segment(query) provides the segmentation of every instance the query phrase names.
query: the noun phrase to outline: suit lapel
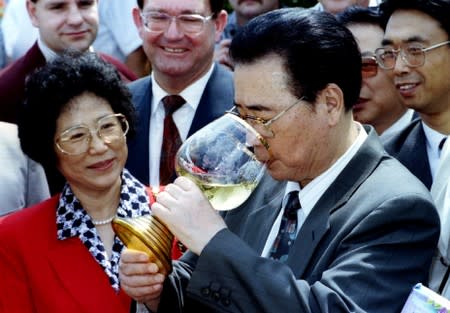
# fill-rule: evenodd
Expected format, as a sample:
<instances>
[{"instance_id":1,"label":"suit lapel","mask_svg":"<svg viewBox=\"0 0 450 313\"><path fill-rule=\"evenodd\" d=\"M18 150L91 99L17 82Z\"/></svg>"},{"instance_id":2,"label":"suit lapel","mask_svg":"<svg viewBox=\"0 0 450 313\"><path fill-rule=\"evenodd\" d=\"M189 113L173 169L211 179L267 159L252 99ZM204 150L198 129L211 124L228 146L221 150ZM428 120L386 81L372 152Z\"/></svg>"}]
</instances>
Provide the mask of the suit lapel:
<instances>
[{"instance_id":1,"label":"suit lapel","mask_svg":"<svg viewBox=\"0 0 450 313\"><path fill-rule=\"evenodd\" d=\"M404 143L398 156L398 159L401 160L408 169L425 184L428 189L432 188L431 187L432 180L426 147L426 139L421 122L418 122L411 131L410 135L406 139Z\"/></svg>"},{"instance_id":2,"label":"suit lapel","mask_svg":"<svg viewBox=\"0 0 450 313\"><path fill-rule=\"evenodd\" d=\"M330 227L330 215L346 203L352 195L367 178L381 161L383 149L373 128L365 128L368 133L368 137L356 154L327 190L314 207L308 216L299 232L296 240L292 248L288 257L287 263L294 272L296 277L301 277L304 273L315 251L317 246Z\"/></svg>"},{"instance_id":3,"label":"suit lapel","mask_svg":"<svg viewBox=\"0 0 450 313\"><path fill-rule=\"evenodd\" d=\"M45 65L46 61L44 56L39 48L37 41L36 41L23 58L22 58L24 70L27 74Z\"/></svg>"},{"instance_id":4,"label":"suit lapel","mask_svg":"<svg viewBox=\"0 0 450 313\"><path fill-rule=\"evenodd\" d=\"M232 74L227 70L223 69L220 65L216 63L214 69L202 95L189 131L188 136L192 135L195 132L214 120L222 116L226 110L231 108L234 95L233 87Z\"/></svg>"},{"instance_id":5,"label":"suit lapel","mask_svg":"<svg viewBox=\"0 0 450 313\"><path fill-rule=\"evenodd\" d=\"M265 244L266 240L274 222L279 212L281 203L285 192L286 182L279 182L272 179L268 173L266 173L257 187L246 202L236 209L227 212L225 219L230 230L239 236L252 247L254 248L257 253L261 254Z\"/></svg>"},{"instance_id":6,"label":"suit lapel","mask_svg":"<svg viewBox=\"0 0 450 313\"><path fill-rule=\"evenodd\" d=\"M130 84L130 90L132 91L133 99L133 103L136 109L137 114L136 133L139 135L128 141L129 152L126 167L138 180L146 184L149 182L149 156L150 152L149 145L150 115L151 108L152 86L150 76L148 76Z\"/></svg>"}]
</instances>

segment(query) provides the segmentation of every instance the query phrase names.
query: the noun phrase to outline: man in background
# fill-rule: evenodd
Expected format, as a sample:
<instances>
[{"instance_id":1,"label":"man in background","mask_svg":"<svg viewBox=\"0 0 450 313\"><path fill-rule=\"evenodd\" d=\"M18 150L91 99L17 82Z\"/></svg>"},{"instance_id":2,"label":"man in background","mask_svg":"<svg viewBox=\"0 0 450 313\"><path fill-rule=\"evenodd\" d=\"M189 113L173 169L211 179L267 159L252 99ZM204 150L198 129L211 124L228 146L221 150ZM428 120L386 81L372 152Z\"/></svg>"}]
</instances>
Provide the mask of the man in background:
<instances>
[{"instance_id":1,"label":"man in background","mask_svg":"<svg viewBox=\"0 0 450 313\"><path fill-rule=\"evenodd\" d=\"M143 47L152 66L152 74L129 85L139 116L139 122L135 139L129 141L129 156L126 166L141 182L155 186L164 185L173 181L175 177L174 166L174 159L177 148L188 136L221 115L233 105L233 89L232 74L221 66L213 61L214 45L226 24L227 14L223 9L223 0L138 0L138 7L133 10L134 20L143 41Z\"/></svg>"},{"instance_id":2,"label":"man in background","mask_svg":"<svg viewBox=\"0 0 450 313\"><path fill-rule=\"evenodd\" d=\"M385 143L385 150L402 163L429 188L436 174L443 145L450 132L450 18L450 0L386 0L380 6L383 17L386 22L385 33L382 42L382 48L376 50L379 66L394 73L394 83L406 106L414 110L419 114L420 118L411 123L408 127Z\"/></svg>"},{"instance_id":3,"label":"man in background","mask_svg":"<svg viewBox=\"0 0 450 313\"><path fill-rule=\"evenodd\" d=\"M220 63L226 66L231 70L233 69L233 65L229 55L229 48L231 41L238 30L250 20L259 15L280 8L280 0L229 0L229 3L233 9L233 11L229 16L226 27L223 32L219 43L216 45L215 60Z\"/></svg>"},{"instance_id":4,"label":"man in background","mask_svg":"<svg viewBox=\"0 0 450 313\"><path fill-rule=\"evenodd\" d=\"M369 0L318 0L318 3L312 8L320 11L324 11L332 14L335 15L343 11L347 8L351 6L355 5L363 7L368 7L369 5Z\"/></svg>"},{"instance_id":5,"label":"man in background","mask_svg":"<svg viewBox=\"0 0 450 313\"><path fill-rule=\"evenodd\" d=\"M382 26L382 21L377 9L373 8L365 8L357 6L352 6L337 15L338 20L346 26L351 31L359 46L362 56L362 85L358 102L353 108L353 115L355 119L361 123L372 125L382 138L386 138L406 127L411 122L413 115L413 110L407 109L393 82L392 70L384 70L378 66L378 62L375 56L375 50L380 46L384 33Z\"/></svg>"}]
</instances>

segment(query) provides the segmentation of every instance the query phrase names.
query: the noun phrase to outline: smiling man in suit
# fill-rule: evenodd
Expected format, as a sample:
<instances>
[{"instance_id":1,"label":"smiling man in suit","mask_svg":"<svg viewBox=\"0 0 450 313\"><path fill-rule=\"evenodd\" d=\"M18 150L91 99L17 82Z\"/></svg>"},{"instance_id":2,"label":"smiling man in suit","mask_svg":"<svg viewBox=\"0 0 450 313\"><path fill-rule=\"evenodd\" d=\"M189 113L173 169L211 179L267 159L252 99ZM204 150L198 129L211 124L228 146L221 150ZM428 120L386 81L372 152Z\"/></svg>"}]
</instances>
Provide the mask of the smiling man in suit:
<instances>
[{"instance_id":1,"label":"smiling man in suit","mask_svg":"<svg viewBox=\"0 0 450 313\"><path fill-rule=\"evenodd\" d=\"M228 14L223 9L223 0L140 0L133 12L134 20L143 41L143 47L152 65L152 74L129 85L139 116L139 122L135 139L129 142L129 157L125 167L142 182L156 186L172 182L175 175L173 167L174 159L174 152L181 142L194 132L221 115L232 106L233 96L233 87L232 74L213 61L214 45L226 24ZM174 112L166 112L165 99L179 99L178 106Z\"/></svg>"},{"instance_id":2,"label":"smiling man in suit","mask_svg":"<svg viewBox=\"0 0 450 313\"><path fill-rule=\"evenodd\" d=\"M251 124L268 143L254 143L255 156L267 165L268 173L247 201L241 206L221 216L213 208L197 186L186 177L179 177L158 195L152 211L190 250L181 260L173 263L173 272L166 278L160 274L145 254L129 250L122 252L120 270L122 288L134 298L145 303L154 312L297 312L320 313L327 312L390 313L399 312L413 285L426 279L433 252L439 236L439 220L428 191L416 178L395 159L386 154L372 126L365 127L353 120L352 108L359 96L361 80L361 56L352 34L329 13L296 9L280 9L257 17L244 26L232 42L230 51L235 64L236 114Z\"/></svg>"},{"instance_id":3,"label":"smiling man in suit","mask_svg":"<svg viewBox=\"0 0 450 313\"><path fill-rule=\"evenodd\" d=\"M380 66L393 71L395 84L406 106L417 111L420 117L397 135L385 143L386 151L396 158L403 164L430 189L433 179L436 175L443 145L450 132L450 0L386 0L380 6L383 17L387 22L381 48L376 51Z\"/></svg>"},{"instance_id":4,"label":"smiling man in suit","mask_svg":"<svg viewBox=\"0 0 450 313\"><path fill-rule=\"evenodd\" d=\"M0 120L13 123L17 123L19 107L23 99L26 76L30 74L67 49L71 49L83 52L90 50L97 35L99 21L98 17L97 0L26 0L25 3L29 16L34 27L38 28L39 36L35 43L23 56L12 63L0 72L0 114ZM100 54L103 59L116 67L125 81L129 82L136 79L136 75L117 59L105 54ZM53 187L53 180L49 179L52 192L60 190L62 186Z\"/></svg>"}]
</instances>

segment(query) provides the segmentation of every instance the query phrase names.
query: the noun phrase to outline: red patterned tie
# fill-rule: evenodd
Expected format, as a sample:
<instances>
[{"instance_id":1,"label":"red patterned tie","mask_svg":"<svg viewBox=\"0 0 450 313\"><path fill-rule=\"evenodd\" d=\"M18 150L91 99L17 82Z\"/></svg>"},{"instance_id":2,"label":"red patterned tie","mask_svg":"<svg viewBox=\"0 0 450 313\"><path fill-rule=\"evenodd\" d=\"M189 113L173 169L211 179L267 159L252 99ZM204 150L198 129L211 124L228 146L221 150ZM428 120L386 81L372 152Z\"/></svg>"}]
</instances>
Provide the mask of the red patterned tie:
<instances>
[{"instance_id":1,"label":"red patterned tie","mask_svg":"<svg viewBox=\"0 0 450 313\"><path fill-rule=\"evenodd\" d=\"M164 105L166 116L165 114L163 138L160 161L160 185L166 185L172 182L175 175L175 157L178 150L181 145L181 140L178 129L173 119L173 113L183 105L185 101L181 96L175 95L171 95L163 98L162 101Z\"/></svg>"}]
</instances>

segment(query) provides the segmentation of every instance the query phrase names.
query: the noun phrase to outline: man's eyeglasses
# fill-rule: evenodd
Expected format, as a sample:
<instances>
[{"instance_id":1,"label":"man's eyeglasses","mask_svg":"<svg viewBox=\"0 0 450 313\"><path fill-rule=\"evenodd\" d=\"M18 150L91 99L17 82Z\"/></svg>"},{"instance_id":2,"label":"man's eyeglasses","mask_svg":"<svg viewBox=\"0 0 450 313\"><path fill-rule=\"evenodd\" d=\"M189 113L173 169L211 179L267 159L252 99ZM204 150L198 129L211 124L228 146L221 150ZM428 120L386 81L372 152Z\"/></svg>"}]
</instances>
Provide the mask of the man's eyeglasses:
<instances>
[{"instance_id":1,"label":"man's eyeglasses","mask_svg":"<svg viewBox=\"0 0 450 313\"><path fill-rule=\"evenodd\" d=\"M425 62L426 52L443 46L450 43L450 41L446 41L431 46L426 48L419 44L415 43L408 44L398 49L386 48L379 48L375 50L375 54L379 65L384 69L389 70L394 68L396 63L397 58L399 54L404 63L410 67L418 67L422 66Z\"/></svg>"},{"instance_id":2,"label":"man's eyeglasses","mask_svg":"<svg viewBox=\"0 0 450 313\"><path fill-rule=\"evenodd\" d=\"M82 154L88 151L92 138L95 134L107 144L115 144L124 139L129 129L129 125L124 115L119 113L107 115L101 118L97 121L95 130L91 130L87 125L78 125L65 130L56 138L55 143L58 149L63 153L69 155L77 155Z\"/></svg>"},{"instance_id":3,"label":"man's eyeglasses","mask_svg":"<svg viewBox=\"0 0 450 313\"><path fill-rule=\"evenodd\" d=\"M378 72L378 64L377 59L373 56L363 56L362 59L362 66L361 70L363 79L364 78L368 78L376 76Z\"/></svg>"},{"instance_id":4,"label":"man's eyeglasses","mask_svg":"<svg viewBox=\"0 0 450 313\"><path fill-rule=\"evenodd\" d=\"M292 108L299 103L305 99L302 97L297 101L296 101L285 109L280 112L271 119L265 119L258 117L250 115L240 115L235 106L227 113L231 113L246 121L250 125L262 136L266 138L274 138L275 134L271 128L271 125L285 114Z\"/></svg>"},{"instance_id":5,"label":"man's eyeglasses","mask_svg":"<svg viewBox=\"0 0 450 313\"><path fill-rule=\"evenodd\" d=\"M145 30L149 32L163 32L167 30L174 19L177 24L177 27L181 30L186 34L197 34L201 32L204 28L205 23L211 19L215 15L213 14L207 17L197 14L181 14L176 16L172 16L162 12L149 11L151 12L140 13L142 18Z\"/></svg>"}]
</instances>

